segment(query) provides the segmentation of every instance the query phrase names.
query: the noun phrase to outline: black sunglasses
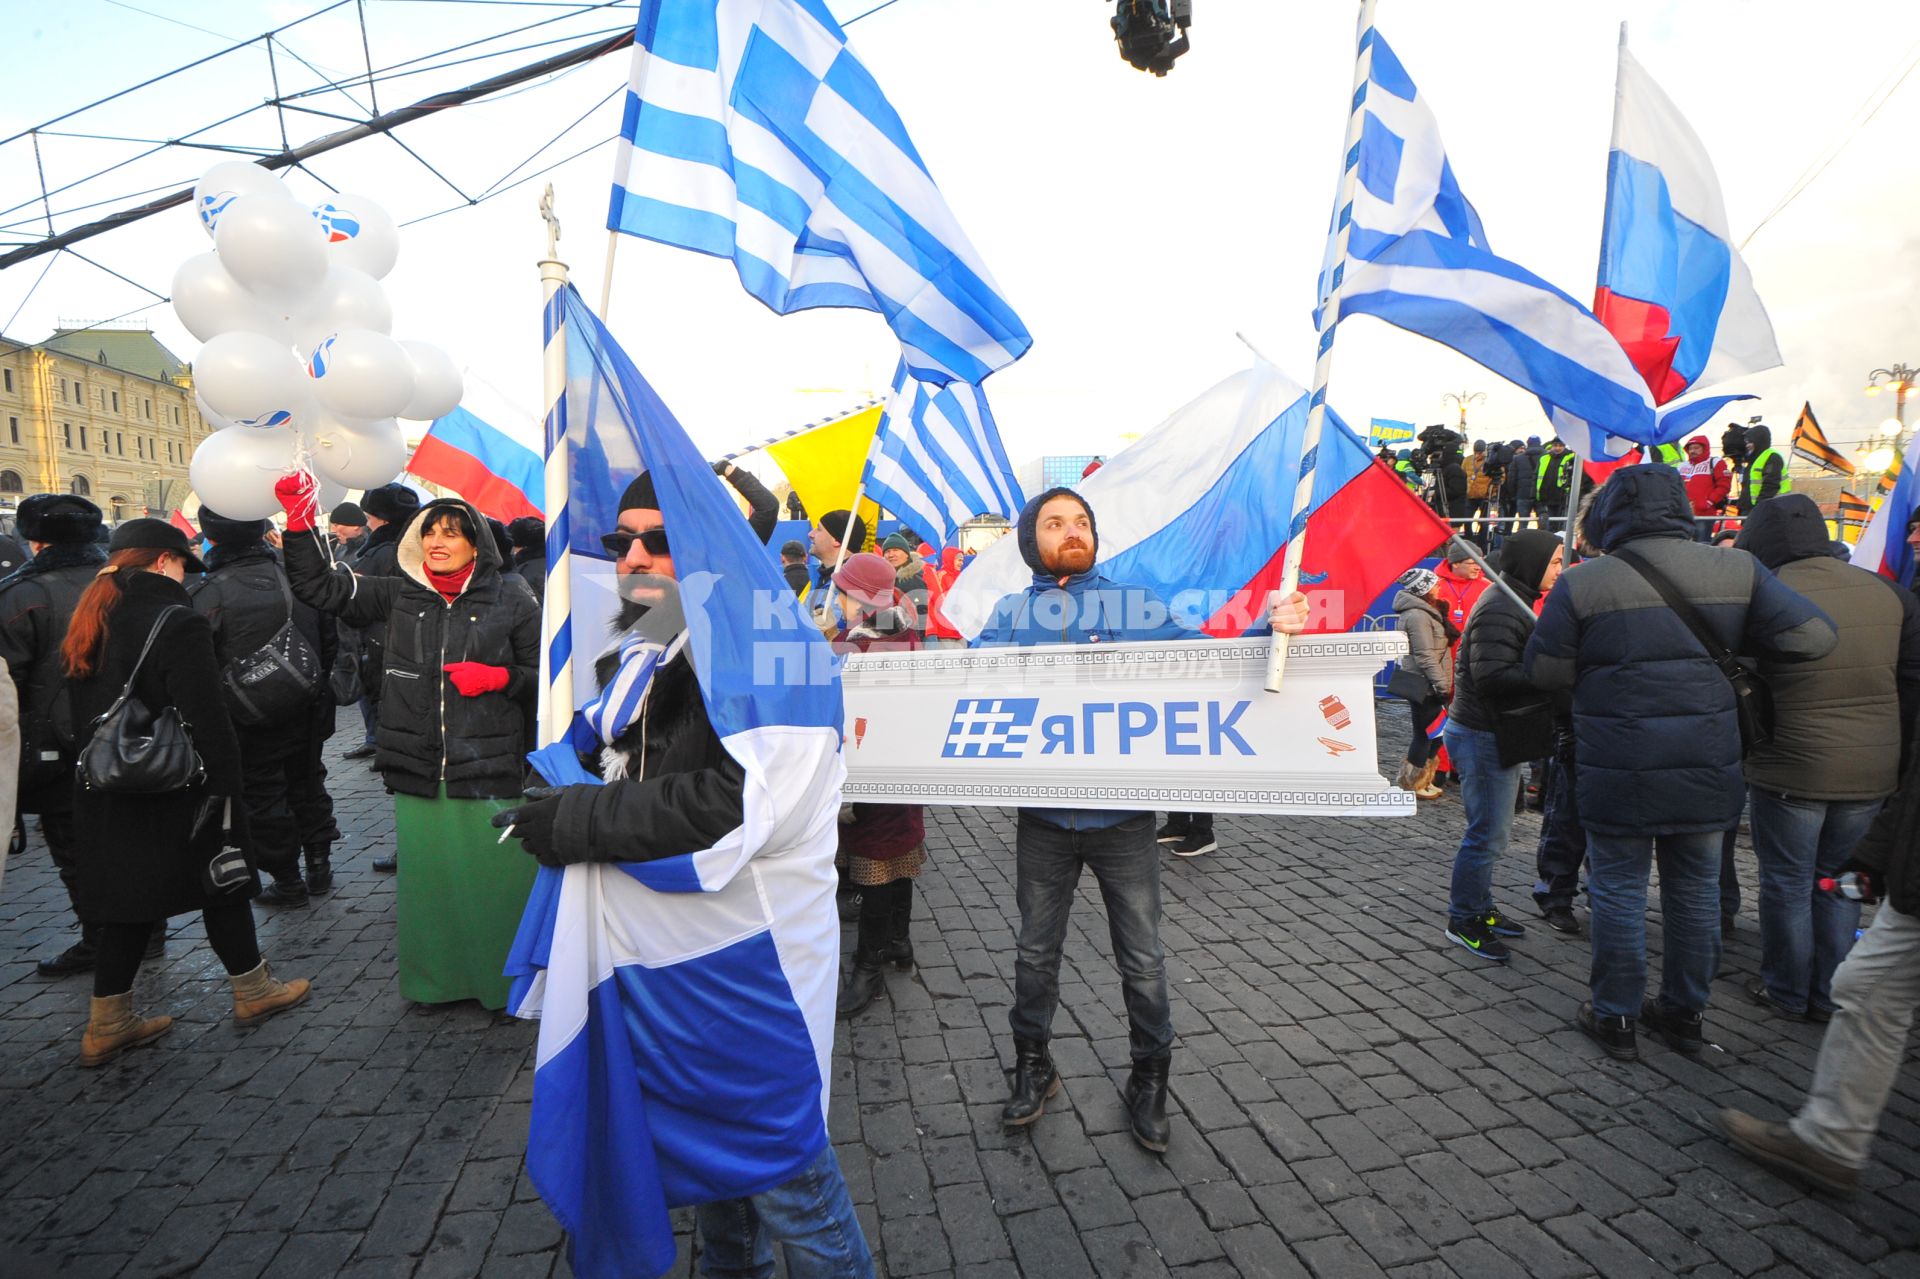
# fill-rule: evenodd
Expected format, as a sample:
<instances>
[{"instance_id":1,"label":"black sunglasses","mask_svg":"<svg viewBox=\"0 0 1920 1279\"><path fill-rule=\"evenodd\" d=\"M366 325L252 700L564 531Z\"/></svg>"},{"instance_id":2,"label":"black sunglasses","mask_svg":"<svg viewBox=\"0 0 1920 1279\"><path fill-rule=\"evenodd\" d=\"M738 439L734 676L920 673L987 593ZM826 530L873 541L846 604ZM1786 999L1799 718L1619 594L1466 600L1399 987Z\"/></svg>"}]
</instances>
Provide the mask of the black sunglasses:
<instances>
[{"instance_id":1,"label":"black sunglasses","mask_svg":"<svg viewBox=\"0 0 1920 1279\"><path fill-rule=\"evenodd\" d=\"M600 540L603 547L615 560L624 559L634 542L639 541L650 556L664 556L670 554L668 539L665 529L656 527L636 533L622 530L603 535Z\"/></svg>"}]
</instances>

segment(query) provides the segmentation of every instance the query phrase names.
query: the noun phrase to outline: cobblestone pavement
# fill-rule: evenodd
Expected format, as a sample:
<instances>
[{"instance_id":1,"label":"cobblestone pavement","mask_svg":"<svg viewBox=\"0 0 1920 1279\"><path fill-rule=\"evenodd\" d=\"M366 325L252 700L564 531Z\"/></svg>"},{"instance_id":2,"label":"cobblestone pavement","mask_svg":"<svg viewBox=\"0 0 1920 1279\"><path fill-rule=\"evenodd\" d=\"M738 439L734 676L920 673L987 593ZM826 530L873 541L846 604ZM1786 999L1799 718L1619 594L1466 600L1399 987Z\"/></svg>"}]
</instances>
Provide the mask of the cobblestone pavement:
<instances>
[{"instance_id":1,"label":"cobblestone pavement","mask_svg":"<svg viewBox=\"0 0 1920 1279\"><path fill-rule=\"evenodd\" d=\"M913 930L921 968L839 1035L830 1126L863 1221L887 1274L993 1277L1504 1275L1920 1275L1920 1072L1907 1070L1888 1110L1864 1192L1852 1204L1811 1197L1729 1152L1710 1121L1728 1103L1776 1117L1794 1108L1808 1080L1819 1028L1770 1020L1739 991L1758 964L1751 852L1743 851L1744 908L1707 1023L1714 1046L1697 1065L1651 1044L1639 1065L1611 1063L1567 1024L1584 986L1587 946L1534 929L1502 969L1443 944L1444 891L1463 814L1451 797L1400 823L1222 818L1220 853L1165 866L1165 927L1176 1030L1174 1142L1163 1159L1144 1154L1127 1135L1117 1092L1127 1066L1126 1028L1096 892L1085 881L1067 949L1054 1051L1068 1085L1038 1125L1010 1136L999 1126L1013 962L1012 819L1005 811L930 812L930 864ZM311 1004L249 1032L232 1027L224 978L194 919L175 919L167 959L142 971L141 1004L179 1019L171 1035L94 1073L72 1066L90 989L84 979L42 981L31 962L72 940L64 899L38 839L9 868L0 905L0 1275L426 1276L566 1274L559 1232L520 1170L531 1091L532 1029L470 1006L419 1008L401 999L394 981L392 883L367 864L391 840L391 808L368 770L335 760L344 841L337 894L310 909L260 917L263 947L281 972L315 977ZM1495 882L1503 907L1527 920L1536 817L1523 817ZM1405 717L1386 710L1382 735L1405 742Z\"/></svg>"}]
</instances>

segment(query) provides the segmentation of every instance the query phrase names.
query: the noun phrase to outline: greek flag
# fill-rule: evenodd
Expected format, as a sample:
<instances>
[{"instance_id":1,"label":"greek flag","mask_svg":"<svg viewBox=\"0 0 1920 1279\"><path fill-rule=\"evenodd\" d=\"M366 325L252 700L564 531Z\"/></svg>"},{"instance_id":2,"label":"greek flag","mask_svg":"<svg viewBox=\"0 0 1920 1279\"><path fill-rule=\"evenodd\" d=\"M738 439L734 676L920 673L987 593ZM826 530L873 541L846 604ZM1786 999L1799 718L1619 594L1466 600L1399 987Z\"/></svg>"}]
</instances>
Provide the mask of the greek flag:
<instances>
[{"instance_id":1,"label":"greek flag","mask_svg":"<svg viewBox=\"0 0 1920 1279\"><path fill-rule=\"evenodd\" d=\"M821 0L646 0L637 19L636 46L608 219L611 229L733 260L744 288L779 314L819 306L856 307L880 312L896 332L915 377L940 385L952 380L976 382L1023 355L1032 341L951 212L894 110Z\"/></svg>"},{"instance_id":2,"label":"greek flag","mask_svg":"<svg viewBox=\"0 0 1920 1279\"><path fill-rule=\"evenodd\" d=\"M935 388L912 378L904 360L896 373L888 406L869 454L864 477L865 494L914 529L928 535L939 529L943 544L953 545L960 526L978 515L994 513L1014 520L1025 503L982 387L957 381Z\"/></svg>"},{"instance_id":3,"label":"greek flag","mask_svg":"<svg viewBox=\"0 0 1920 1279\"><path fill-rule=\"evenodd\" d=\"M541 868L508 962L514 1014L540 1020L526 1167L569 1239L571 1269L584 1279L664 1274L675 1258L669 1208L748 1195L792 1179L825 1150L839 932L834 902L837 814L842 780L841 693L833 657L705 460L622 351L569 285L549 305L549 332L568 357L561 456L572 455L570 560L610 524L608 513L639 468L651 475L671 545L685 645L713 731L741 773L739 824L707 846L652 860ZM719 769L609 782L642 808L677 786L733 788ZM571 743L557 742L531 758L552 785L596 785ZM641 619L645 626L669 606L660 602Z\"/></svg>"},{"instance_id":4,"label":"greek flag","mask_svg":"<svg viewBox=\"0 0 1920 1279\"><path fill-rule=\"evenodd\" d=\"M1491 250L1482 222L1452 173L1434 115L1386 41L1371 26L1360 34L1360 58L1370 58L1370 71L1352 109L1363 114L1359 143L1347 163L1358 170L1354 198L1335 218L1350 222L1346 259L1323 264L1318 304L1336 307L1335 320L1364 313L1442 343L1537 395L1563 438L1581 455L1598 460L1626 452L1635 443L1652 445L1679 441L1737 396L1716 396L1659 410L1648 386L1616 339L1588 308L1536 275Z\"/></svg>"}]
</instances>

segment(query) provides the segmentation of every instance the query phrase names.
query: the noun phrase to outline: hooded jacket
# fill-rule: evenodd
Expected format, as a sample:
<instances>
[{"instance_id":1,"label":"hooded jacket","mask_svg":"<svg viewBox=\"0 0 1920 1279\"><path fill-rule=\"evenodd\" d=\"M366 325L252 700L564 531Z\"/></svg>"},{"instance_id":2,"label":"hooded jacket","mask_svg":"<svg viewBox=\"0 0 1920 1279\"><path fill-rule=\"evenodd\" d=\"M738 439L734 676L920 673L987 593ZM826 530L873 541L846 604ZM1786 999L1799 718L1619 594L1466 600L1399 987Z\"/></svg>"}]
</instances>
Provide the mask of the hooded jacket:
<instances>
[{"instance_id":1,"label":"hooded jacket","mask_svg":"<svg viewBox=\"0 0 1920 1279\"><path fill-rule=\"evenodd\" d=\"M398 577L364 577L339 565L330 571L314 538L286 539L287 567L295 596L355 627L384 624L386 637L375 765L392 791L434 798L442 782L453 798L509 798L521 794L538 676L540 611L524 581L504 571L484 518L469 503L443 498L421 507L394 544ZM473 573L458 596L448 602L428 581L420 535L436 516L448 508L464 510L477 532ZM455 689L443 667L466 660L508 669L506 689L465 698Z\"/></svg>"},{"instance_id":2,"label":"hooded jacket","mask_svg":"<svg viewBox=\"0 0 1920 1279\"><path fill-rule=\"evenodd\" d=\"M1770 428L1757 424L1745 428L1745 441L1747 455L1740 468L1741 483L1740 506L1742 513L1750 514L1762 503L1790 490L1786 457L1772 448Z\"/></svg>"},{"instance_id":3,"label":"hooded jacket","mask_svg":"<svg viewBox=\"0 0 1920 1279\"><path fill-rule=\"evenodd\" d=\"M1017 546L1034 575L1027 590L1001 598L974 643L975 647L1035 646L1045 644L1085 644L1139 640L1203 639L1207 637L1174 621L1166 604L1150 588L1117 582L1099 573L1097 565L1083 573L1058 576L1045 570L1036 541L1039 510L1055 496L1080 496L1071 489L1055 487L1029 500L1016 525ZM1022 810L1039 821L1065 829L1106 829L1139 815L1130 811L1033 808ZM1097 525L1091 507L1087 507L1096 556L1098 549Z\"/></svg>"},{"instance_id":4,"label":"hooded jacket","mask_svg":"<svg viewBox=\"0 0 1920 1279\"><path fill-rule=\"evenodd\" d=\"M945 599L959 573L961 555L959 549L950 547L942 551L938 566L929 565L927 574L928 596L928 609L926 635L928 639L959 640L963 638L960 631L947 617L944 610Z\"/></svg>"},{"instance_id":5,"label":"hooded jacket","mask_svg":"<svg viewBox=\"0 0 1920 1279\"><path fill-rule=\"evenodd\" d=\"M0 581L0 652L18 692L21 738L18 812L24 813L66 812L71 804L76 727L59 652L80 597L107 558L105 549L90 542L82 544L49 543L27 563Z\"/></svg>"},{"instance_id":6,"label":"hooded jacket","mask_svg":"<svg viewBox=\"0 0 1920 1279\"><path fill-rule=\"evenodd\" d=\"M1541 530L1527 530L1509 536L1502 550L1502 579L1530 606L1524 610L1503 591L1489 587L1471 610L1458 650L1454 697L1449 710L1450 722L1472 729L1493 732L1502 719L1536 715L1544 725L1551 719L1551 700L1527 679L1522 661L1527 640L1535 628L1539 583L1560 541L1554 534Z\"/></svg>"},{"instance_id":7,"label":"hooded jacket","mask_svg":"<svg viewBox=\"0 0 1920 1279\"><path fill-rule=\"evenodd\" d=\"M1686 458L1676 468L1682 477L1693 513L1697 516L1711 516L1725 511L1731 491L1732 475L1726 460L1711 457L1705 436L1695 436L1686 442Z\"/></svg>"},{"instance_id":8,"label":"hooded jacket","mask_svg":"<svg viewBox=\"0 0 1920 1279\"><path fill-rule=\"evenodd\" d=\"M1745 522L1735 548L1750 552L1789 586L1819 606L1835 624L1840 638L1832 651L1816 660L1794 663L1765 660L1759 666L1773 693L1776 731L1746 758L1748 783L1779 794L1829 801L1869 801L1889 795L1898 783L1903 752L1903 729L1920 703L1920 604L1908 591L1874 573L1832 557L1827 527L1816 504L1806 495L1789 494L1761 505Z\"/></svg>"},{"instance_id":9,"label":"hooded jacket","mask_svg":"<svg viewBox=\"0 0 1920 1279\"><path fill-rule=\"evenodd\" d=\"M1545 690L1571 689L1578 772L1576 800L1590 830L1623 835L1725 831L1737 822L1744 798L1741 747L1731 685L1693 634L1636 570L1616 556L1628 546L1676 585L1724 645L1736 652L1784 661L1815 659L1832 651L1838 639L1829 619L1749 554L1694 542L1689 505L1678 473L1663 464L1641 464L1617 469L1598 492L1587 522L1605 555L1568 569L1550 593L1523 657L1529 679Z\"/></svg>"},{"instance_id":10,"label":"hooded jacket","mask_svg":"<svg viewBox=\"0 0 1920 1279\"><path fill-rule=\"evenodd\" d=\"M1393 602L1400 630L1408 639L1410 664L1432 682L1443 700L1452 694L1454 683L1454 659L1451 642L1458 636L1439 608L1427 598L1403 588L1397 592Z\"/></svg>"}]
</instances>

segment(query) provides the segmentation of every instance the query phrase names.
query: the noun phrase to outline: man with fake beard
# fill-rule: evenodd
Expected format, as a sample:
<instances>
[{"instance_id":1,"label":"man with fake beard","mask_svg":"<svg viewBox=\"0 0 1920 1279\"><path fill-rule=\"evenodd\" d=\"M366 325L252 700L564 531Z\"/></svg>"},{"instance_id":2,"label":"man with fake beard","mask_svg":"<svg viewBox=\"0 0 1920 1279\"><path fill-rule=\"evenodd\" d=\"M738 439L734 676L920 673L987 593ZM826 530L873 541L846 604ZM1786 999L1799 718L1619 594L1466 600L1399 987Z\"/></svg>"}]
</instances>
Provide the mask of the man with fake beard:
<instances>
[{"instance_id":1,"label":"man with fake beard","mask_svg":"<svg viewBox=\"0 0 1920 1279\"><path fill-rule=\"evenodd\" d=\"M1152 812L1029 807L1019 810L1016 844L1017 894L1021 920L1017 943L1015 1000L1009 1019L1017 1053L1011 1091L1001 1118L1011 1128L1036 1122L1061 1084L1047 1047L1059 993L1058 975L1068 918L1083 866L1093 869L1106 909L1129 1022L1132 1069L1124 1094L1133 1136L1146 1149L1163 1153L1170 1138L1166 1101L1173 1033L1160 936L1160 866ZM1170 619L1168 607L1147 587L1114 582L1095 568L1098 541L1093 512L1074 490L1054 487L1027 503L1016 526L1019 549L1035 576L1027 590L1001 599L975 644L982 647L1206 638ZM1284 632L1297 633L1306 625L1306 599L1297 592L1273 608L1272 619Z\"/></svg>"},{"instance_id":2,"label":"man with fake beard","mask_svg":"<svg viewBox=\"0 0 1920 1279\"><path fill-rule=\"evenodd\" d=\"M672 549L652 477L644 472L622 494L616 528L601 538L618 572L617 644L594 664L599 693L581 709L602 744L590 763L607 784L531 788L526 804L496 817L544 865L656 861L710 849L745 824L747 773L716 732L691 657L685 616L699 599L683 601ZM831 1145L796 1176L753 1195L697 1204L696 1218L709 1273L771 1275L773 1247L783 1249L788 1274L806 1279L860 1279L874 1275L873 1262ZM719 1092L742 1087L740 1079L714 1078L700 1086ZM724 1035L725 1020L710 1009L708 1016ZM693 1063L675 1062L666 1066L675 1074Z\"/></svg>"}]
</instances>

